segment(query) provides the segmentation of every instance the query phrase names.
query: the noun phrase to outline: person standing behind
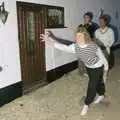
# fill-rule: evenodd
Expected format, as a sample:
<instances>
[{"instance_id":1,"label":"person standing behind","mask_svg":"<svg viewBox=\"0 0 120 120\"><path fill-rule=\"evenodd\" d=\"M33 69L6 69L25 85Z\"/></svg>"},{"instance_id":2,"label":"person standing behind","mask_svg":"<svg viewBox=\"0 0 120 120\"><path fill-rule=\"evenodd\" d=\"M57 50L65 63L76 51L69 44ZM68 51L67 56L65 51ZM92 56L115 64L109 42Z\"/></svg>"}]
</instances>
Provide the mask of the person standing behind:
<instances>
[{"instance_id":1,"label":"person standing behind","mask_svg":"<svg viewBox=\"0 0 120 120\"><path fill-rule=\"evenodd\" d=\"M96 39L95 40L96 42L100 47L103 51L108 61L109 61L110 53L111 46L112 46L115 40L114 34L113 30L109 27L108 28L109 22L109 21L107 17L107 15L103 14L104 15L100 16L99 21L100 28L98 28L95 32L95 37Z\"/></svg>"},{"instance_id":2,"label":"person standing behind","mask_svg":"<svg viewBox=\"0 0 120 120\"><path fill-rule=\"evenodd\" d=\"M85 13L83 17L84 17L84 25L83 25L87 30L90 35L91 38L95 37L94 36L95 31L97 30L99 26L98 25L98 24L92 21L93 19L93 13L89 11Z\"/></svg>"}]
</instances>

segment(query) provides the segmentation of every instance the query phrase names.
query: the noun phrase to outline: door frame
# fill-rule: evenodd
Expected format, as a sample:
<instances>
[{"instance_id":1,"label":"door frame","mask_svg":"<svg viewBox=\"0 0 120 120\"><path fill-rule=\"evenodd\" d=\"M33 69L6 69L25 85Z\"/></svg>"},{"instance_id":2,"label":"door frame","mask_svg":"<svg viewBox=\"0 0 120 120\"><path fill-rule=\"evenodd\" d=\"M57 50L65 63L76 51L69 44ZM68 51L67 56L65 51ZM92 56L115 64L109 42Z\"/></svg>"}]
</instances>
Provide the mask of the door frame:
<instances>
[{"instance_id":1,"label":"door frame","mask_svg":"<svg viewBox=\"0 0 120 120\"><path fill-rule=\"evenodd\" d=\"M23 2L19 1L16 1L17 9L17 14L18 28L18 35L19 49L20 59L21 73L22 83L23 81L23 77L22 73L23 75L22 70L23 69L21 63L22 65L21 56L22 52L21 54L20 41L20 32L19 25L18 14L19 16L18 11L19 7L23 6L22 7L22 8L26 7L24 8L30 10L32 6L32 10L36 10L35 11L40 9L37 9L37 8L46 6L44 5L32 3ZM45 47L44 45L44 52L43 50L44 54L45 59L44 57L44 63L43 61L44 65L45 78L45 82L44 80L42 84L41 81L38 81L34 83L29 86L25 87L23 83L23 92L29 91L28 92L32 90L36 89L42 86L47 84L47 79L46 64L46 60L45 51ZM43 27L44 27L43 30L45 28L46 24L46 20L45 18L45 23Z\"/></svg>"}]
</instances>

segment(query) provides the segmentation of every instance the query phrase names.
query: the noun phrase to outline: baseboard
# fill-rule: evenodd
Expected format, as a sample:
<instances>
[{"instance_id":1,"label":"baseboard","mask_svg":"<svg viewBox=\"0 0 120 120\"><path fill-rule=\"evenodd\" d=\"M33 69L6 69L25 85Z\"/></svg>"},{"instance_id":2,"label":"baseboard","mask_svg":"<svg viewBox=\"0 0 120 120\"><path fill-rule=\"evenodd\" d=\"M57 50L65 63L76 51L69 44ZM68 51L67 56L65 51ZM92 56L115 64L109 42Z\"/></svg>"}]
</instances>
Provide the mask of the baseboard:
<instances>
[{"instance_id":1,"label":"baseboard","mask_svg":"<svg viewBox=\"0 0 120 120\"><path fill-rule=\"evenodd\" d=\"M0 90L0 106L1 106L8 103L17 98L21 96L22 96L22 90L23 84L22 86L22 81L14 84L1 89Z\"/></svg>"},{"instance_id":2,"label":"baseboard","mask_svg":"<svg viewBox=\"0 0 120 120\"><path fill-rule=\"evenodd\" d=\"M22 81L17 83L16 83L1 89L0 90L0 107L3 106L3 105L8 103L17 98L22 96L23 94L23 85ZM66 74L71 71L77 68L77 61L74 61L74 62L63 65L47 72L47 83L48 83L52 82L61 77L65 74Z\"/></svg>"},{"instance_id":3,"label":"baseboard","mask_svg":"<svg viewBox=\"0 0 120 120\"><path fill-rule=\"evenodd\" d=\"M61 77L65 74L66 74L71 71L77 68L78 66L78 62L76 61L69 63L56 68L47 72L47 80L49 83L52 82Z\"/></svg>"}]
</instances>

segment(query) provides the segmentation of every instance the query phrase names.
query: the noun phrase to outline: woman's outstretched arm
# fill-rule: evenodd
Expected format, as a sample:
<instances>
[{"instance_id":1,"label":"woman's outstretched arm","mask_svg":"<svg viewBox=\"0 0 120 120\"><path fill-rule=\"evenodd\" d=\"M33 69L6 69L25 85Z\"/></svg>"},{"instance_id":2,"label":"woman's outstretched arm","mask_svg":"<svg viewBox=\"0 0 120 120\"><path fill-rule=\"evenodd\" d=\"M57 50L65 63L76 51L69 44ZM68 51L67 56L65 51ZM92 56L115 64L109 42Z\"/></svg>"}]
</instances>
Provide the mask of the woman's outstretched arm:
<instances>
[{"instance_id":1,"label":"woman's outstretched arm","mask_svg":"<svg viewBox=\"0 0 120 120\"><path fill-rule=\"evenodd\" d=\"M60 50L63 51L71 53L75 53L75 44L74 43L68 46L69 45L65 45L55 41L56 40L52 40L54 39L50 37L46 34L41 34L40 37L42 40L43 41L44 41L50 46Z\"/></svg>"}]
</instances>

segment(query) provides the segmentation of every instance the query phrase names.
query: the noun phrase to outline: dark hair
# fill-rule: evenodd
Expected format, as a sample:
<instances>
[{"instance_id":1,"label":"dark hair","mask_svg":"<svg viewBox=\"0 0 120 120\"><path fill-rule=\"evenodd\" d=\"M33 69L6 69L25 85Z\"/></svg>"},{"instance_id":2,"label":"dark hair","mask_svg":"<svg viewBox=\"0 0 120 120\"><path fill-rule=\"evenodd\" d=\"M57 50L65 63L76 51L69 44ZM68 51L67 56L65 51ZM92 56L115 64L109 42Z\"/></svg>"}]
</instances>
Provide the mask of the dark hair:
<instances>
[{"instance_id":1,"label":"dark hair","mask_svg":"<svg viewBox=\"0 0 120 120\"><path fill-rule=\"evenodd\" d=\"M89 16L92 21L93 17L93 13L89 11L85 13L84 16L85 18L85 16Z\"/></svg>"},{"instance_id":2,"label":"dark hair","mask_svg":"<svg viewBox=\"0 0 120 120\"><path fill-rule=\"evenodd\" d=\"M106 23L106 25L109 25L110 19L108 15L104 14L100 16L99 19L103 19Z\"/></svg>"}]
</instances>

